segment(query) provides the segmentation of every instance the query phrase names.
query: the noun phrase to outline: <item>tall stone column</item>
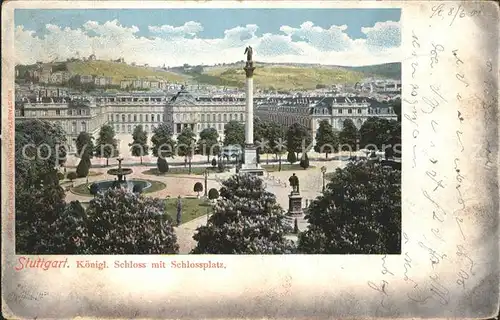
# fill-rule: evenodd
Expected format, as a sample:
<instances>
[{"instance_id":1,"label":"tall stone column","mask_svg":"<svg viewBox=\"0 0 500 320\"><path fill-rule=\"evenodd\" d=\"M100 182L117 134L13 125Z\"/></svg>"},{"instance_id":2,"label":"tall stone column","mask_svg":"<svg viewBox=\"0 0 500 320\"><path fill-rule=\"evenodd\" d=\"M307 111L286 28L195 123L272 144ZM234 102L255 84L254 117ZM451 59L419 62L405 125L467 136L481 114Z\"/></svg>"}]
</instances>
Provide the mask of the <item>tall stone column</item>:
<instances>
[{"instance_id":1,"label":"tall stone column","mask_svg":"<svg viewBox=\"0 0 500 320\"><path fill-rule=\"evenodd\" d=\"M248 146L254 146L253 123L253 73L255 69L252 62L248 62L244 68L246 75L246 107L245 112L246 110L245 123L245 144Z\"/></svg>"}]
</instances>

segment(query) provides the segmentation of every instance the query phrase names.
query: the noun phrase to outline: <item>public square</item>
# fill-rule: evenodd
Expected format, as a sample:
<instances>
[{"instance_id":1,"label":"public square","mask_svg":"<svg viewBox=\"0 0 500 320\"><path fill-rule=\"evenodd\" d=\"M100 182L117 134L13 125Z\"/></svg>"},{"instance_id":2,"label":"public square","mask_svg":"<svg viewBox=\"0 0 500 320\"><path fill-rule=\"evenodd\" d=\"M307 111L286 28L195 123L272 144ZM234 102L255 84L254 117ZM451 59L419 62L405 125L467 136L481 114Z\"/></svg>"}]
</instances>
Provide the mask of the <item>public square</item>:
<instances>
[{"instance_id":1,"label":"public square","mask_svg":"<svg viewBox=\"0 0 500 320\"><path fill-rule=\"evenodd\" d=\"M323 184L323 174L320 170L323 166L327 168L327 173L333 172L337 168L342 168L346 161L334 160L328 161L311 161L311 167L305 170L295 170L275 171L267 173L263 177L268 191L276 195L277 201L285 211L289 209L289 196L291 189L288 182L289 177L295 172L301 182L300 192L303 197L303 206L305 207L306 200L314 199L321 193ZM140 165L140 159L134 157L125 157L124 166L131 165L133 172L128 178L144 179L157 181L167 184L165 188L156 192L148 193L147 196L163 199L168 198L176 198L179 194L182 198L191 197L196 197L197 193L193 191L193 187L196 182L204 183L204 175L172 174L161 176L150 175L142 172L155 167ZM179 246L179 253L184 254L189 253L196 243L193 239L193 235L198 227L207 224L207 215L202 215L175 228ZM108 169L116 166L116 160L110 158L109 167L91 168L92 172L103 174L88 176L88 184L96 181L112 179L114 177L107 174ZM235 173L225 172L223 173L210 173L207 178L207 189L215 188L219 189L221 185L220 181L226 179ZM85 205L92 199L91 195L87 196L79 195L66 190L66 201L78 200ZM73 181L73 185L76 186L87 183L87 178L78 178ZM206 161L206 157L195 155L192 162ZM77 163L78 159L70 157L67 165L71 167ZM93 159L93 164L97 166L105 163L105 159ZM171 161L178 163L184 162L182 157L176 157ZM305 229L306 224L299 225L299 231ZM148 158L144 157L142 162L148 162ZM311 157L322 155L312 153ZM207 165L196 165L202 167L207 167ZM274 159L271 154L270 159ZM266 155L261 158L265 159Z\"/></svg>"}]
</instances>

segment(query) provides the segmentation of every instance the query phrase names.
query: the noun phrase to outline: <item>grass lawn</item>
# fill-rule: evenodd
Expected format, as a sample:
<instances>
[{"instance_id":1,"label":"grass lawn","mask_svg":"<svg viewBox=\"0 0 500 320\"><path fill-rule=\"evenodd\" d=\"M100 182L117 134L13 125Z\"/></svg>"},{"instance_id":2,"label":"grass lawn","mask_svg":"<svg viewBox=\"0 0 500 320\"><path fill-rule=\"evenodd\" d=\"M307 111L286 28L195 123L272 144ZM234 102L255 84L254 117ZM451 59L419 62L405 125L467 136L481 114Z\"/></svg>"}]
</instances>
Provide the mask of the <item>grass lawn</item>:
<instances>
[{"instance_id":1,"label":"grass lawn","mask_svg":"<svg viewBox=\"0 0 500 320\"><path fill-rule=\"evenodd\" d=\"M173 168L169 168L169 171L166 173L160 173L157 168L152 168L144 171L141 173L148 175L165 176L172 175L185 174L189 174L189 169L187 166L186 168L182 167L177 167ZM194 175L203 175L206 168L208 170L210 174L213 173L218 172L217 168L214 168L210 166L211 167L192 167L191 170L191 174Z\"/></svg>"},{"instance_id":2,"label":"grass lawn","mask_svg":"<svg viewBox=\"0 0 500 320\"><path fill-rule=\"evenodd\" d=\"M84 183L71 188L70 189L74 194L91 197L90 191L88 187L88 184ZM152 185L143 192L144 194L151 193L162 190L167 186L163 183L158 181L148 180L143 180L150 182L151 184ZM89 185L91 184L90 182Z\"/></svg>"},{"instance_id":3,"label":"grass lawn","mask_svg":"<svg viewBox=\"0 0 500 320\"><path fill-rule=\"evenodd\" d=\"M298 164L282 164L281 166L282 170L280 171L290 171L294 170L295 171L303 171L304 169ZM261 166L267 171L270 172L277 172L279 168L279 164L273 164L265 165L265 164ZM308 170L316 167L314 166L310 166L305 170Z\"/></svg>"},{"instance_id":4,"label":"grass lawn","mask_svg":"<svg viewBox=\"0 0 500 320\"><path fill-rule=\"evenodd\" d=\"M205 200L196 198L182 198L181 224L187 222L204 215L207 216L207 209L209 214L212 212L212 208L211 204L205 202ZM177 198L170 198L165 200L165 210L166 214L170 216L174 222L176 222L177 208Z\"/></svg>"},{"instance_id":5,"label":"grass lawn","mask_svg":"<svg viewBox=\"0 0 500 320\"><path fill-rule=\"evenodd\" d=\"M103 174L102 172L93 171L89 171L88 177L89 175L89 177L92 176L99 176Z\"/></svg>"},{"instance_id":6,"label":"grass lawn","mask_svg":"<svg viewBox=\"0 0 500 320\"><path fill-rule=\"evenodd\" d=\"M211 204L206 204L203 199L191 198L182 198L182 203L183 207L181 217L181 224L185 223L199 217L203 216L207 214L207 208L210 215L213 210ZM177 198L170 198L165 200L165 214L169 216L174 224L176 223L177 203ZM82 202L82 206L86 209L88 208L90 202Z\"/></svg>"}]
</instances>

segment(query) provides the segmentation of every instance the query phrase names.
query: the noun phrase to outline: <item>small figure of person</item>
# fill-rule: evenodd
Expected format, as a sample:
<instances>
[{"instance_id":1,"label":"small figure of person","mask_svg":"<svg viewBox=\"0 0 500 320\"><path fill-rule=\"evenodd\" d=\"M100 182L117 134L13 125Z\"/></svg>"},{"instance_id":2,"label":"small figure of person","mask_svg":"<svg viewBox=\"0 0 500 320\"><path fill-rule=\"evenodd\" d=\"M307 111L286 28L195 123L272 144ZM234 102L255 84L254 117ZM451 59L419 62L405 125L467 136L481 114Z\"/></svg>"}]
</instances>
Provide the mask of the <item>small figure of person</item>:
<instances>
[{"instance_id":1,"label":"small figure of person","mask_svg":"<svg viewBox=\"0 0 500 320\"><path fill-rule=\"evenodd\" d=\"M177 212L176 219L177 225L178 227L181 223L181 221L182 207L181 196L179 194L177 202Z\"/></svg>"}]
</instances>

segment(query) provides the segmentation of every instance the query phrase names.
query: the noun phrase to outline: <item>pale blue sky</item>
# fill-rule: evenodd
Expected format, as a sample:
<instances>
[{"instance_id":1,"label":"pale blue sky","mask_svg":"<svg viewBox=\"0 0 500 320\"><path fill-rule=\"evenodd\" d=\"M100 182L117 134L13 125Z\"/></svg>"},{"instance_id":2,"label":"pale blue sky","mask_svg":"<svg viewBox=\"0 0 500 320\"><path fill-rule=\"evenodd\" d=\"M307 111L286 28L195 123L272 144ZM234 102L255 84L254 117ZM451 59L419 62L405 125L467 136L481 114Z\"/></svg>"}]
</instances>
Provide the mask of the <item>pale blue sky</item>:
<instances>
[{"instance_id":1,"label":"pale blue sky","mask_svg":"<svg viewBox=\"0 0 500 320\"><path fill-rule=\"evenodd\" d=\"M153 65L166 65L231 63L243 59L242 52L247 45L252 45L257 61L268 62L313 63L343 65L365 65L400 61L400 9L154 9L63 9L53 10L15 9L16 35L15 42L17 63L32 63L36 61L49 61L65 59L77 56L87 56L94 53L101 59L116 59L123 56L128 61Z\"/></svg>"}]
</instances>

